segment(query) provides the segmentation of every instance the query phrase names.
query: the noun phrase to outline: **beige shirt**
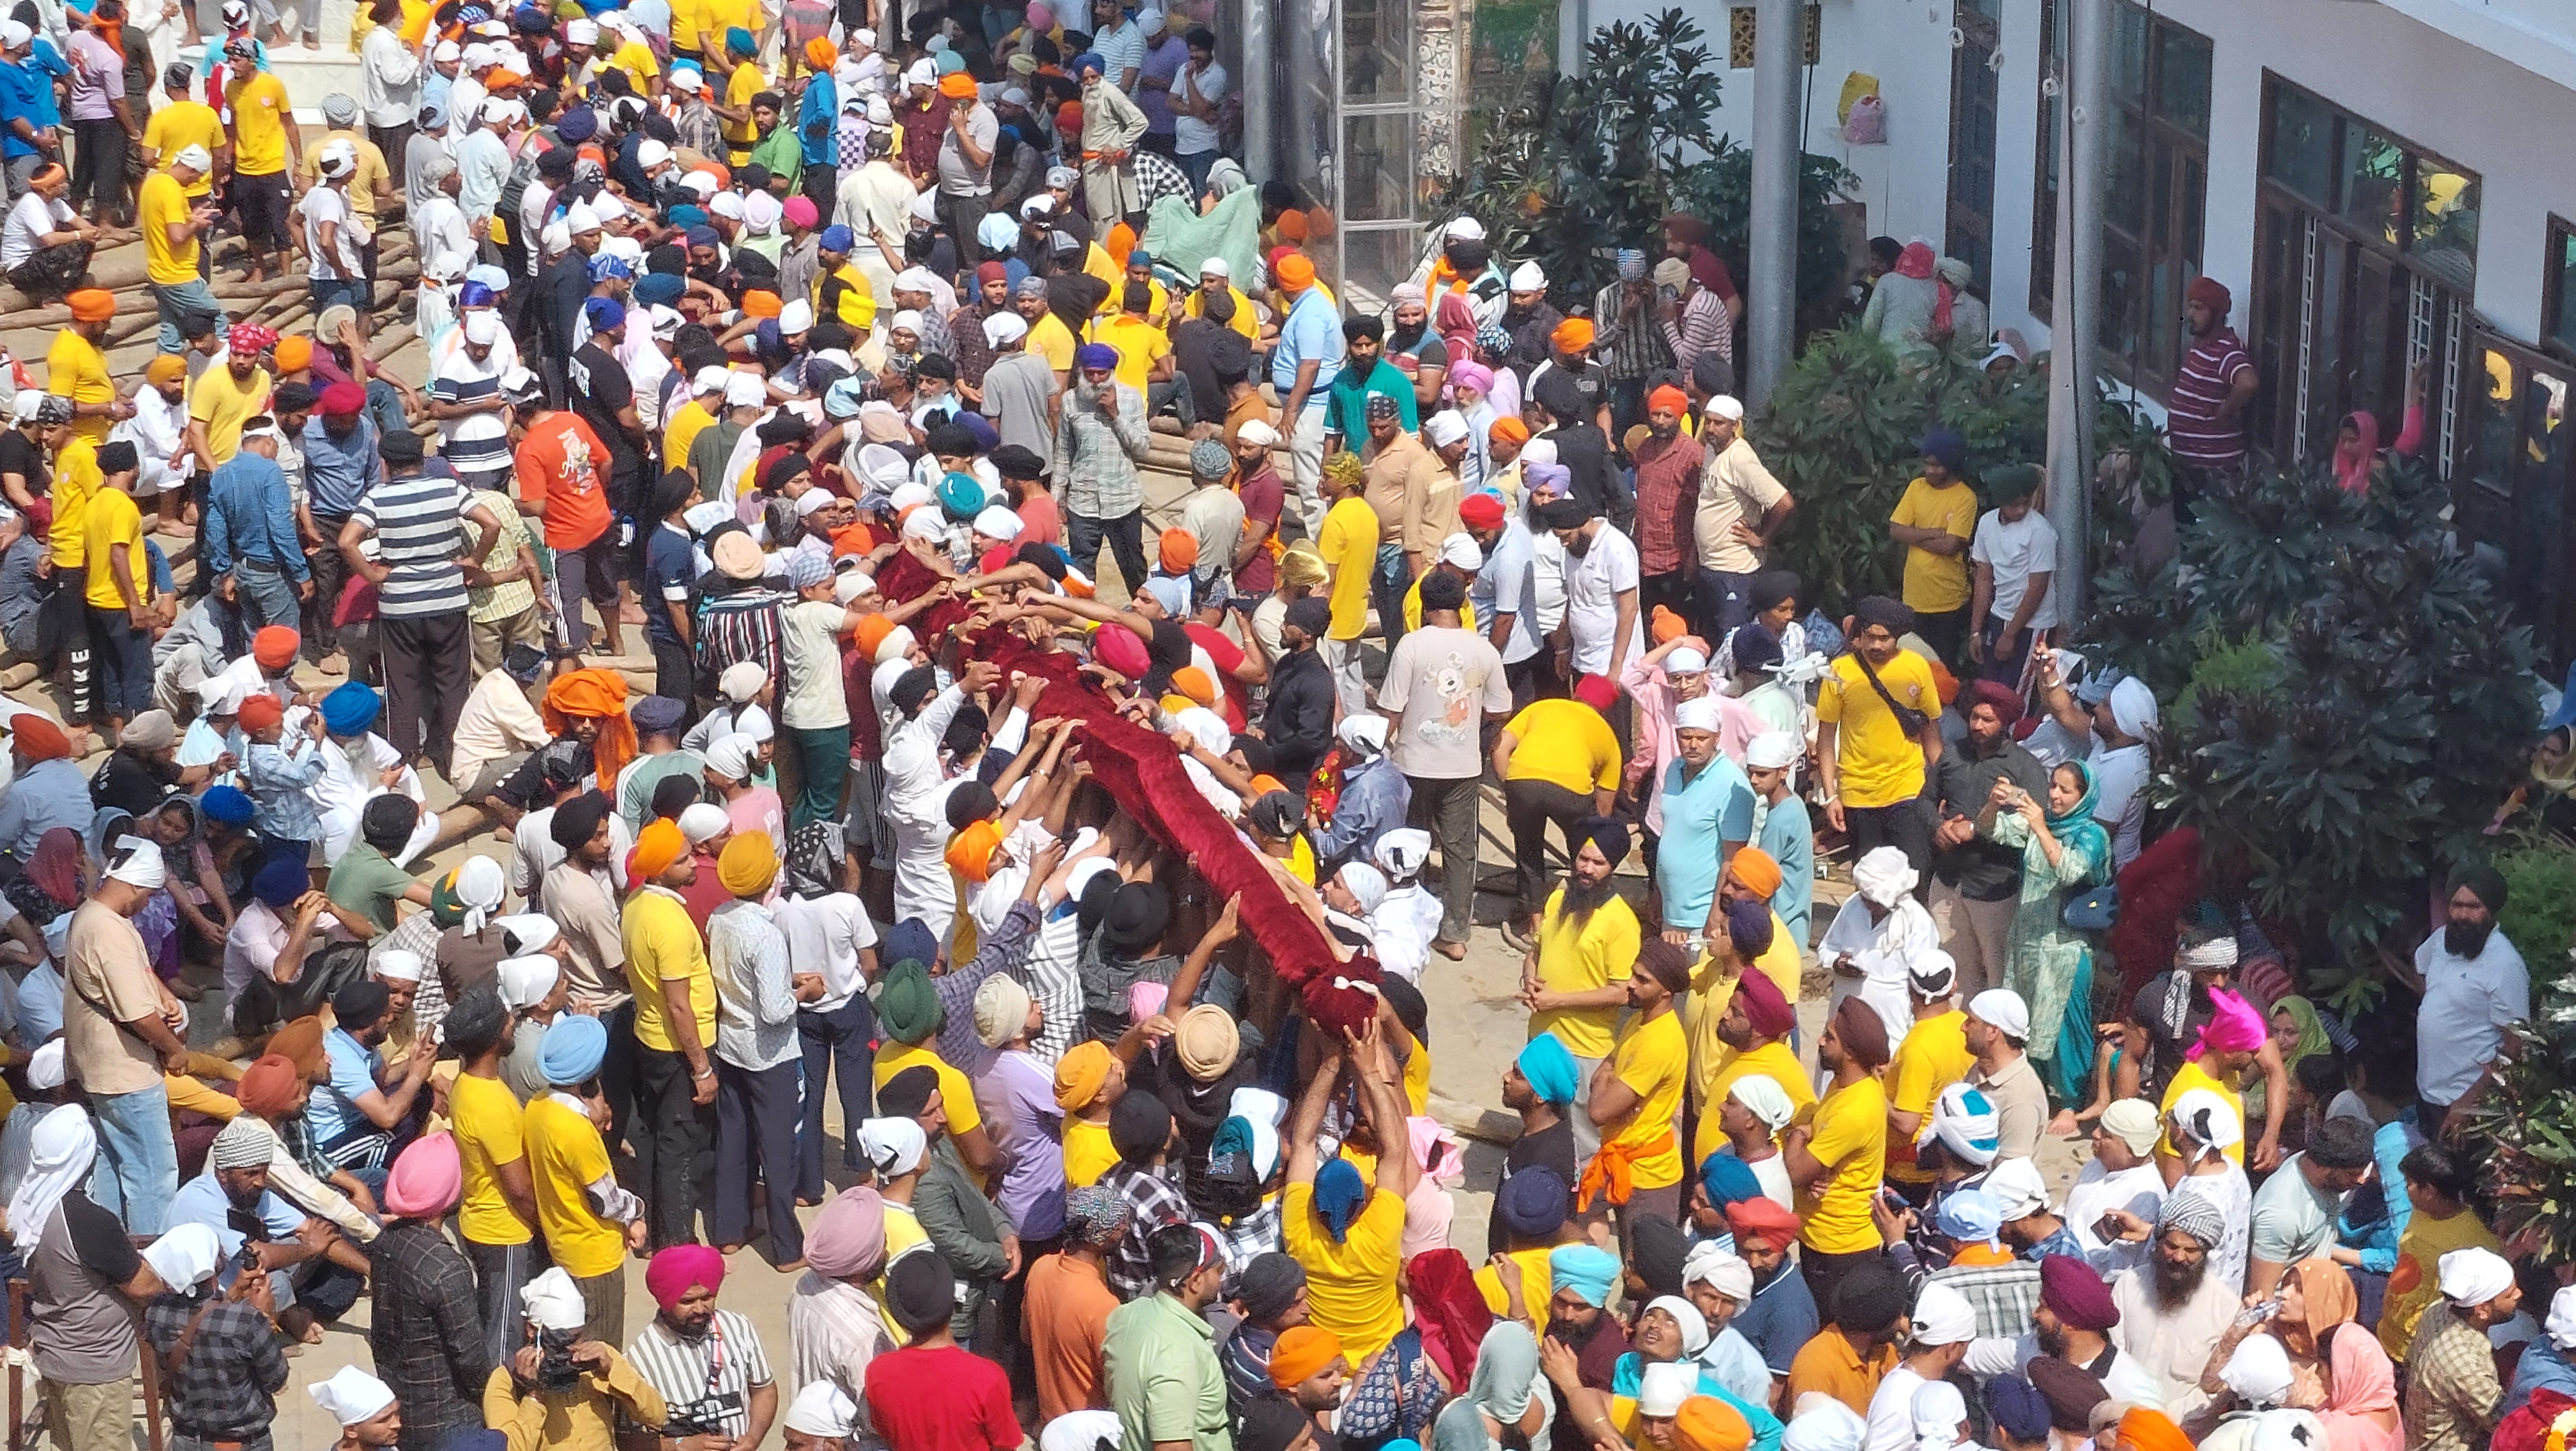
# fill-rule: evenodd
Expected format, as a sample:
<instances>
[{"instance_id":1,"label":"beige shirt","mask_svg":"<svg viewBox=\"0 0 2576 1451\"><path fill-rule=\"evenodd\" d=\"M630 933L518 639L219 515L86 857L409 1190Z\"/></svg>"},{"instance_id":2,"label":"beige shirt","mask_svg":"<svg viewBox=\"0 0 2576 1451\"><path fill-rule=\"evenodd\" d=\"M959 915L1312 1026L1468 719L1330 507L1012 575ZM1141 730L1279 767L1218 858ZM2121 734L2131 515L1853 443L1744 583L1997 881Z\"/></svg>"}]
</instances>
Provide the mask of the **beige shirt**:
<instances>
[{"instance_id":1,"label":"beige shirt","mask_svg":"<svg viewBox=\"0 0 2576 1451\"><path fill-rule=\"evenodd\" d=\"M1407 552L1422 557L1425 567L1438 561L1444 541L1452 534L1461 532L1460 506L1464 489L1459 475L1427 446L1406 477L1403 505L1403 545Z\"/></svg>"},{"instance_id":2,"label":"beige shirt","mask_svg":"<svg viewBox=\"0 0 2576 1451\"><path fill-rule=\"evenodd\" d=\"M1999 1128L1999 1157L2033 1157L2050 1114L2044 1086L2026 1056L2019 1056L1999 1074L1989 1077L1982 1068L1972 1068L1967 1081L1981 1089L1997 1108Z\"/></svg>"},{"instance_id":3,"label":"beige shirt","mask_svg":"<svg viewBox=\"0 0 2576 1451\"><path fill-rule=\"evenodd\" d=\"M1761 462L1750 443L1740 436L1704 465L1694 526L1701 568L1728 574L1751 574L1765 567L1758 550L1733 537L1733 527L1738 521L1757 528L1761 520L1787 493Z\"/></svg>"},{"instance_id":4,"label":"beige shirt","mask_svg":"<svg viewBox=\"0 0 2576 1451\"><path fill-rule=\"evenodd\" d=\"M450 781L472 784L485 765L516 753L533 751L549 743L552 736L522 687L504 670L488 672L469 694L456 722L449 776Z\"/></svg>"},{"instance_id":5,"label":"beige shirt","mask_svg":"<svg viewBox=\"0 0 2576 1451\"><path fill-rule=\"evenodd\" d=\"M1363 450L1364 472L1363 498L1378 516L1380 545L1400 543L1408 516L1408 482L1413 478L1416 465L1428 456L1428 451L1413 435L1399 431L1381 448L1372 444Z\"/></svg>"},{"instance_id":6,"label":"beige shirt","mask_svg":"<svg viewBox=\"0 0 2576 1451\"><path fill-rule=\"evenodd\" d=\"M163 1080L158 1053L124 1024L161 1013L150 955L138 931L127 918L95 899L77 908L66 938L64 1012L66 1047L86 1090L93 1095L118 1095L160 1086Z\"/></svg>"},{"instance_id":7,"label":"beige shirt","mask_svg":"<svg viewBox=\"0 0 2576 1451\"><path fill-rule=\"evenodd\" d=\"M621 1005L631 996L626 974L620 913L598 876L565 860L548 869L544 883L545 912L556 922L571 956L567 979L574 1004L606 1010Z\"/></svg>"}]
</instances>

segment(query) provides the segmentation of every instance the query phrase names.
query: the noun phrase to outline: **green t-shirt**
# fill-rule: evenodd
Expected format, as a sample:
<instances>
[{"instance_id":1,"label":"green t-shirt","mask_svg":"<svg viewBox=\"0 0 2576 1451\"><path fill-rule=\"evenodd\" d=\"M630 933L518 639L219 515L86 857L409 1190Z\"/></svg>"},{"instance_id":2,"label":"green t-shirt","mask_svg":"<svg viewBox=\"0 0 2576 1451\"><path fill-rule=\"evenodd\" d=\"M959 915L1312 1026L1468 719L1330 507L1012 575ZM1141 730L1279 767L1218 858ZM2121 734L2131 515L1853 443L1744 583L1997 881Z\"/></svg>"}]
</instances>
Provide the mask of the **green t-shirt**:
<instances>
[{"instance_id":1,"label":"green t-shirt","mask_svg":"<svg viewBox=\"0 0 2576 1451\"><path fill-rule=\"evenodd\" d=\"M649 818L656 789L663 781L675 776L686 776L703 784L704 768L702 757L693 752L682 750L640 756L627 766L618 787L618 808L629 829L639 830Z\"/></svg>"},{"instance_id":2,"label":"green t-shirt","mask_svg":"<svg viewBox=\"0 0 2576 1451\"><path fill-rule=\"evenodd\" d=\"M363 915L381 932L389 932L396 926L396 904L414 883L414 877L364 841L353 844L329 873L325 893L334 904Z\"/></svg>"}]
</instances>

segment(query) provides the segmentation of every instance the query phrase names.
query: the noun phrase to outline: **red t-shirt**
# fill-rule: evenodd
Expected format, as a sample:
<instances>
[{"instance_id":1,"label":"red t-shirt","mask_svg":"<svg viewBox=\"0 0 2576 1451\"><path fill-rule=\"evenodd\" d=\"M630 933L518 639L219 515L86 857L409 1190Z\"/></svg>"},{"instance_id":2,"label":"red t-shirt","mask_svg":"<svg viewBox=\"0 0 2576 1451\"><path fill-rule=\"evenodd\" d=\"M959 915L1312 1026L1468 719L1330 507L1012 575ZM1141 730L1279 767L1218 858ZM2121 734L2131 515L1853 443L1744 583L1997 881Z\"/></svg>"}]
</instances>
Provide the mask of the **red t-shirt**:
<instances>
[{"instance_id":1,"label":"red t-shirt","mask_svg":"<svg viewBox=\"0 0 2576 1451\"><path fill-rule=\"evenodd\" d=\"M1245 512L1244 530L1267 539L1276 530L1284 504L1284 486L1275 469L1265 465L1257 473L1241 482L1236 492ZM1234 572L1234 584L1239 592L1266 595L1276 588L1276 561L1266 544Z\"/></svg>"},{"instance_id":2,"label":"red t-shirt","mask_svg":"<svg viewBox=\"0 0 2576 1451\"><path fill-rule=\"evenodd\" d=\"M877 1434L892 1451L996 1451L1021 1445L1025 1438L1015 1416L1006 1374L998 1364L952 1346L909 1347L878 1356L870 1366L863 1393Z\"/></svg>"},{"instance_id":3,"label":"red t-shirt","mask_svg":"<svg viewBox=\"0 0 2576 1451\"><path fill-rule=\"evenodd\" d=\"M1205 652L1216 669L1216 683L1221 693L1220 712L1227 721L1230 730L1241 732L1247 727L1247 720L1240 697L1243 686L1231 673L1241 667L1246 658L1243 650L1220 629L1193 621L1183 625L1192 644Z\"/></svg>"},{"instance_id":4,"label":"red t-shirt","mask_svg":"<svg viewBox=\"0 0 2576 1451\"><path fill-rule=\"evenodd\" d=\"M607 531L611 518L600 468L609 452L591 428L574 414L560 411L529 429L513 459L522 501L547 505L541 528L547 547L558 550L580 549Z\"/></svg>"},{"instance_id":5,"label":"red t-shirt","mask_svg":"<svg viewBox=\"0 0 2576 1451\"><path fill-rule=\"evenodd\" d=\"M1062 544L1063 531L1060 508L1054 497L1042 488L1032 487L1016 509L1024 528L1015 543Z\"/></svg>"}]
</instances>

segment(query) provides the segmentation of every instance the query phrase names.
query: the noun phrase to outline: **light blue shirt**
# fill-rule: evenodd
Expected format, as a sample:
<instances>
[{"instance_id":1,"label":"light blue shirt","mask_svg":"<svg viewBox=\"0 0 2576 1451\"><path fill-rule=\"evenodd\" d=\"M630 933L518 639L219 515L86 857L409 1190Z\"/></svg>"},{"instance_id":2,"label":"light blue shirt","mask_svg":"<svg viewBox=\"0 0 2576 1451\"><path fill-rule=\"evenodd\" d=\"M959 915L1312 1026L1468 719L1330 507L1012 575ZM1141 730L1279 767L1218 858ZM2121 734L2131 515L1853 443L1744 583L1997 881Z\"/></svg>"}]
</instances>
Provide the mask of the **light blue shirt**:
<instances>
[{"instance_id":1,"label":"light blue shirt","mask_svg":"<svg viewBox=\"0 0 2576 1451\"><path fill-rule=\"evenodd\" d=\"M166 1210L164 1231L186 1224L202 1224L216 1231L222 1255L218 1276L218 1288L229 1290L236 1273L235 1257L245 1238L231 1223L231 1206L212 1166L180 1186ZM271 1241L291 1241L306 1217L272 1191L262 1191L256 1209ZM273 1283L283 1291L285 1277L280 1276Z\"/></svg>"},{"instance_id":2,"label":"light blue shirt","mask_svg":"<svg viewBox=\"0 0 2576 1451\"><path fill-rule=\"evenodd\" d=\"M1772 857L1782 873L1782 885L1770 898L1773 909L1803 952L1811 940L1814 870L1812 825L1802 802L1793 794L1768 810L1755 845ZM1666 802L1667 821L1672 807Z\"/></svg>"},{"instance_id":3,"label":"light blue shirt","mask_svg":"<svg viewBox=\"0 0 2576 1451\"><path fill-rule=\"evenodd\" d=\"M382 1059L376 1050L361 1044L345 1030L335 1027L326 1036L324 1044L328 1061L327 1081L316 1085L308 1100L307 1119L316 1145L327 1149L348 1133L372 1126L355 1100L378 1089L376 1073Z\"/></svg>"},{"instance_id":4,"label":"light blue shirt","mask_svg":"<svg viewBox=\"0 0 2576 1451\"><path fill-rule=\"evenodd\" d=\"M1740 767L1721 752L1693 777L1686 776L1684 763L1677 759L1667 766L1663 782L1664 833L1657 857L1656 873L1665 926L1695 932L1707 925L1723 864L1722 843L1751 841L1755 800L1750 784Z\"/></svg>"},{"instance_id":5,"label":"light blue shirt","mask_svg":"<svg viewBox=\"0 0 2576 1451\"><path fill-rule=\"evenodd\" d=\"M1519 518L1507 515L1503 529L1470 587L1469 597L1482 633L1489 633L1492 621L1505 613L1513 617L1513 627L1499 655L1507 666L1536 655L1539 645L1535 624L1538 609L1533 535Z\"/></svg>"},{"instance_id":6,"label":"light blue shirt","mask_svg":"<svg viewBox=\"0 0 2576 1451\"><path fill-rule=\"evenodd\" d=\"M1779 1451L1784 1437L1784 1424L1767 1409L1767 1368L1763 1374L1766 1385L1765 1400L1757 1401L1739 1395L1717 1378L1703 1360L1696 1393L1722 1401L1742 1415L1752 1432L1751 1451ZM1632 1351L1620 1356L1614 1365L1611 1394L1635 1398L1642 1389L1643 1360L1639 1353Z\"/></svg>"},{"instance_id":7,"label":"light blue shirt","mask_svg":"<svg viewBox=\"0 0 2576 1451\"><path fill-rule=\"evenodd\" d=\"M77 832L85 831L96 814L87 783L78 766L68 759L58 758L39 762L17 774L0 795L0 846L23 863L31 860L44 834L55 827L68 827Z\"/></svg>"},{"instance_id":8,"label":"light blue shirt","mask_svg":"<svg viewBox=\"0 0 2576 1451\"><path fill-rule=\"evenodd\" d=\"M18 985L16 1013L22 1043L40 1045L64 1030L64 982L51 961L39 962Z\"/></svg>"},{"instance_id":9,"label":"light blue shirt","mask_svg":"<svg viewBox=\"0 0 2576 1451\"><path fill-rule=\"evenodd\" d=\"M1341 369L1346 351L1340 318L1320 287L1310 287L1291 305L1272 354L1272 380L1283 405L1295 384L1300 365L1311 359L1319 364L1304 406L1310 408L1322 407L1328 388Z\"/></svg>"},{"instance_id":10,"label":"light blue shirt","mask_svg":"<svg viewBox=\"0 0 2576 1451\"><path fill-rule=\"evenodd\" d=\"M269 840L313 842L322 835L317 811L307 788L320 779L326 768L311 738L300 731L273 744L252 742L243 756L244 779L255 804L255 826Z\"/></svg>"}]
</instances>

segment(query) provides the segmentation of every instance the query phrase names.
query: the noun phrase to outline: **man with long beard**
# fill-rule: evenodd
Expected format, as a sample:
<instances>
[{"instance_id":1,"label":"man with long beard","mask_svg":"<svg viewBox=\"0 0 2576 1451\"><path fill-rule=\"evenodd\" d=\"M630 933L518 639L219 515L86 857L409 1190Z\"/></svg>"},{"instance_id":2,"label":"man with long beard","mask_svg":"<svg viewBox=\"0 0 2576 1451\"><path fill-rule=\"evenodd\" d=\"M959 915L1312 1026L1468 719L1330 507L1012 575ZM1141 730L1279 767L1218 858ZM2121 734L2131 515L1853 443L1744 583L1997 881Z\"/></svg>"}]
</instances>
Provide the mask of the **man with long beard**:
<instances>
[{"instance_id":1,"label":"man with long beard","mask_svg":"<svg viewBox=\"0 0 2576 1451\"><path fill-rule=\"evenodd\" d=\"M1547 1325L1540 1346L1540 1366L1553 1387L1558 1406L1549 1451L1585 1451L1594 1444L1587 1428L1570 1410L1569 1392L1581 1389L1608 1393L1618 1360L1631 1349L1626 1330L1605 1308L1622 1269L1617 1255L1590 1243L1559 1246L1549 1255L1552 1289Z\"/></svg>"},{"instance_id":2,"label":"man with long beard","mask_svg":"<svg viewBox=\"0 0 2576 1451\"><path fill-rule=\"evenodd\" d=\"M2241 1307L2235 1288L2208 1273L2210 1256L2226 1230L2220 1212L2200 1196L2187 1194L2167 1198L2157 1226L2148 1265L2120 1273L2111 1283L2111 1298L2120 1318L2107 1334L2111 1345L2159 1383L2163 1413L2178 1420L2205 1405L2209 1398L2199 1387L2208 1352Z\"/></svg>"},{"instance_id":3,"label":"man with long beard","mask_svg":"<svg viewBox=\"0 0 2576 1451\"><path fill-rule=\"evenodd\" d=\"M2521 954L2497 929L2497 914L2506 904L2506 882L2493 868L2481 865L2454 871L2447 884L2446 925L2440 934L2428 938L2417 948L2413 962L2424 987L2417 1025L2417 1079L2419 1124L2427 1136L2441 1138L2457 1110L2476 1098L2486 1083L2506 1026L2530 1017L2530 981Z\"/></svg>"},{"instance_id":4,"label":"man with long beard","mask_svg":"<svg viewBox=\"0 0 2576 1451\"><path fill-rule=\"evenodd\" d=\"M1633 910L1617 893L1612 874L1631 848L1627 828L1604 816L1580 822L1569 842L1574 860L1564 884L1545 904L1533 947L1523 956L1520 999L1529 1012L1529 1034L1554 1033L1575 1057L1582 1081L1588 1081L1613 1046L1613 1036L1640 944L1640 926ZM1586 1160L1599 1149L1600 1136L1588 1111L1588 1095L1575 1097L1572 1118L1577 1157Z\"/></svg>"}]
</instances>

